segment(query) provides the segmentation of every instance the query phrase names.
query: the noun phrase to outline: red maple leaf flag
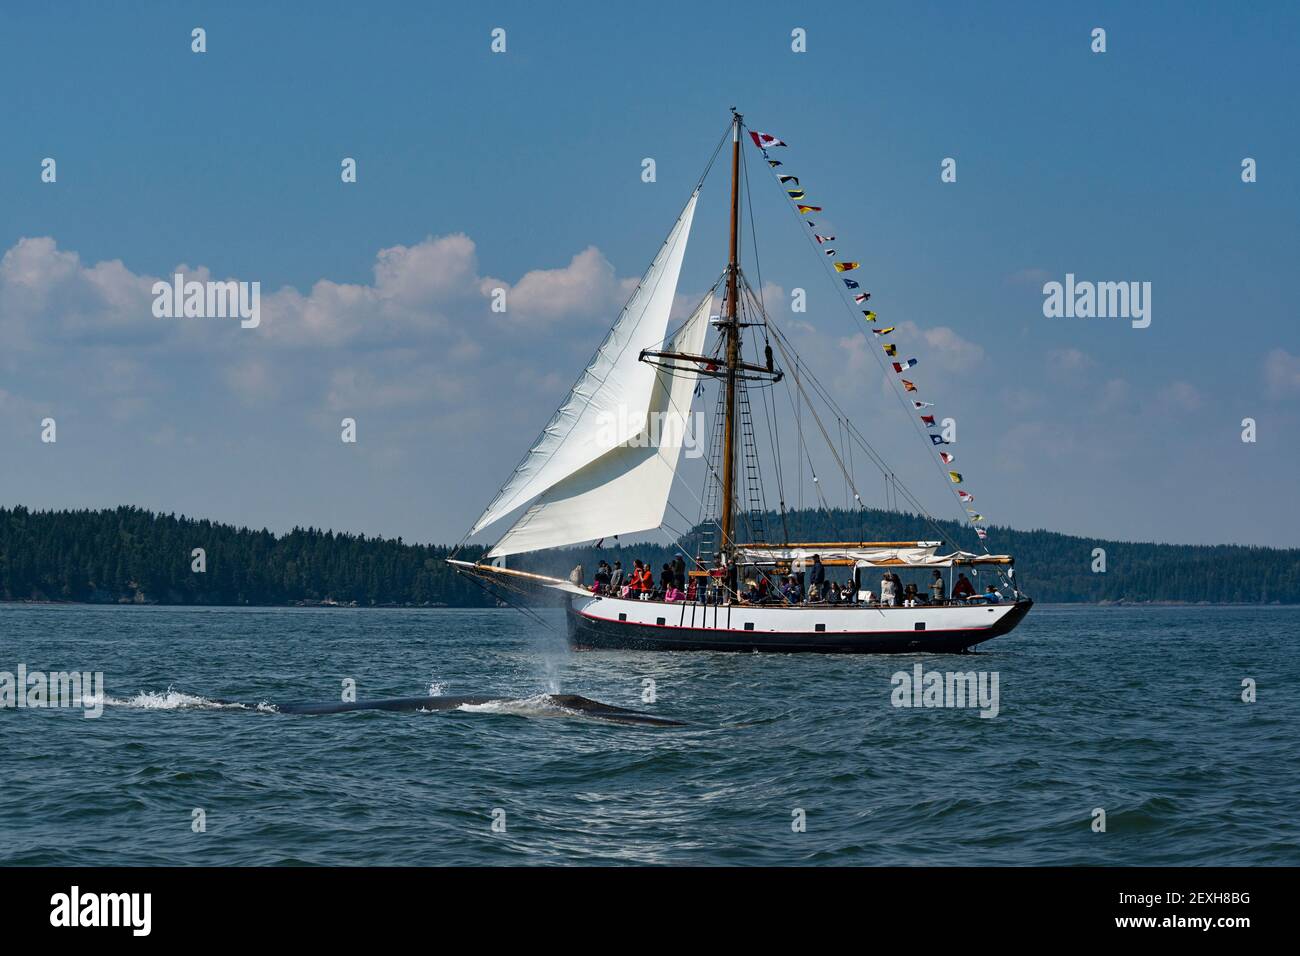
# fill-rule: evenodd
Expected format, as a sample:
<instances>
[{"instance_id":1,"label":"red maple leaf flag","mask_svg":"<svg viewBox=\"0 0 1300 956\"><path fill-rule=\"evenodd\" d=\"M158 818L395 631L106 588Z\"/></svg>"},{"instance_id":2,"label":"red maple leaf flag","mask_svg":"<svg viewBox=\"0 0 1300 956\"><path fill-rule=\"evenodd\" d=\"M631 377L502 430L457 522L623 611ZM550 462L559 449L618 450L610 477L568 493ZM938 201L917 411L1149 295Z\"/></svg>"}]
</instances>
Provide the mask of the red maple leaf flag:
<instances>
[{"instance_id":1,"label":"red maple leaf flag","mask_svg":"<svg viewBox=\"0 0 1300 956\"><path fill-rule=\"evenodd\" d=\"M787 146L787 144L773 135L751 130L750 134L756 146L762 149L778 146Z\"/></svg>"}]
</instances>

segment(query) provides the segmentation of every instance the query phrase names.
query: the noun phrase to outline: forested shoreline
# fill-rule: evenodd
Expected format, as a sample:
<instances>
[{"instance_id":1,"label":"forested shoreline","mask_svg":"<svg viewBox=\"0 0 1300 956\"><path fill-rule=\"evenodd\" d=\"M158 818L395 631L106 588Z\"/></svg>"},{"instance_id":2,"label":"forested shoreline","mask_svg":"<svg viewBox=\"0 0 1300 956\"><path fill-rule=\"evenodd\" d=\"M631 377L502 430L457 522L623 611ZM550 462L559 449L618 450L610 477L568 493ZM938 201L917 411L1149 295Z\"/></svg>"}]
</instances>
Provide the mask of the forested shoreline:
<instances>
[{"instance_id":1,"label":"forested shoreline","mask_svg":"<svg viewBox=\"0 0 1300 956\"><path fill-rule=\"evenodd\" d=\"M314 605L452 607L495 607L496 597L446 564L451 548L307 528L280 534L127 507L106 510L34 511L20 506L0 509L0 600L181 605ZM1300 604L1300 550L1225 545L1201 546L1125 542L1083 538L1041 530L1023 531L994 527L989 534L994 551L1016 556L1019 584L1038 601L1056 603L1135 603ZM807 511L784 516L785 533L798 541L944 539L971 550L970 532L953 522L929 522L914 515L870 510L862 511ZM670 545L626 545L610 540L598 551L591 547L565 549L512 559L512 565L562 576L581 563L589 577L597 559L647 560L656 569L680 552ZM1105 552L1105 573L1093 571L1097 548ZM782 517L769 514L766 528L783 528ZM466 548L460 556L473 561L482 549ZM195 549L202 549L202 571L195 570ZM690 551L690 535L681 543Z\"/></svg>"}]
</instances>

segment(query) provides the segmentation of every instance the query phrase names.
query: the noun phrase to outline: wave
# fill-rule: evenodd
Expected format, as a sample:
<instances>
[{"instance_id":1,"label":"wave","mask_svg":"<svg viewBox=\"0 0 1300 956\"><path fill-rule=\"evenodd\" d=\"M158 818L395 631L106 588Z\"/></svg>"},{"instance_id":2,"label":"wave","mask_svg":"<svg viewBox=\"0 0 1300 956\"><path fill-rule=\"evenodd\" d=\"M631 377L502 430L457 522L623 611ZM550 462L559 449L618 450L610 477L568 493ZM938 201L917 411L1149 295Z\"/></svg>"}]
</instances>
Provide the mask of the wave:
<instances>
[{"instance_id":1,"label":"wave","mask_svg":"<svg viewBox=\"0 0 1300 956\"><path fill-rule=\"evenodd\" d=\"M679 726L679 722L572 695L539 694L527 697L443 696L365 700L350 702L289 702L278 705L265 701L256 704L206 697L169 688L165 692L141 691L129 698L105 697L103 703L107 707L162 711L200 710L257 712L312 716L360 711L423 712L459 711L463 713L505 715L533 718L560 717L593 719L605 722L662 726Z\"/></svg>"},{"instance_id":2,"label":"wave","mask_svg":"<svg viewBox=\"0 0 1300 956\"><path fill-rule=\"evenodd\" d=\"M170 686L164 691L140 691L128 698L104 697L103 702L106 707L118 707L149 710L242 710L268 712L276 712L275 705L263 701L253 705L239 702L209 698L176 690Z\"/></svg>"},{"instance_id":3,"label":"wave","mask_svg":"<svg viewBox=\"0 0 1300 956\"><path fill-rule=\"evenodd\" d=\"M455 710L468 713L505 714L526 717L589 717L593 715L580 710L564 706L550 692L523 698L505 698L477 703L462 703Z\"/></svg>"}]
</instances>

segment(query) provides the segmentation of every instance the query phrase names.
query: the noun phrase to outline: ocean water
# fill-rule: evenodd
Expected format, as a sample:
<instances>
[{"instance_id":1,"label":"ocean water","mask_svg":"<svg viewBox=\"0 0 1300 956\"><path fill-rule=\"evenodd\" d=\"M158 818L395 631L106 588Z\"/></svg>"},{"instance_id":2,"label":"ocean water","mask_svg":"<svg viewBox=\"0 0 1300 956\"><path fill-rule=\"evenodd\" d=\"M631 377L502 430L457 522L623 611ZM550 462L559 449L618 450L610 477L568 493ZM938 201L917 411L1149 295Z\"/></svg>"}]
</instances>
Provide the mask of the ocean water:
<instances>
[{"instance_id":1,"label":"ocean water","mask_svg":"<svg viewBox=\"0 0 1300 956\"><path fill-rule=\"evenodd\" d=\"M80 710L0 709L0 864L409 865L466 864L1073 864L1300 865L1300 704L1300 608L1036 607L1021 627L968 656L854 656L568 652L559 612L544 612L545 626L509 610L216 609L0 605L0 669L104 671L107 697L102 717L87 720ZM971 708L893 707L894 673L927 670L997 673L999 711L992 719ZM433 694L492 695L501 703L445 712L294 716L275 712L277 700L338 700L343 679L355 679L359 698ZM626 726L565 712L544 695L568 692L686 722L681 728ZM1258 683L1255 703L1241 701L1245 677ZM1093 832L1094 808L1106 811L1106 832ZM641 700L646 679L654 681L655 702Z\"/></svg>"}]
</instances>

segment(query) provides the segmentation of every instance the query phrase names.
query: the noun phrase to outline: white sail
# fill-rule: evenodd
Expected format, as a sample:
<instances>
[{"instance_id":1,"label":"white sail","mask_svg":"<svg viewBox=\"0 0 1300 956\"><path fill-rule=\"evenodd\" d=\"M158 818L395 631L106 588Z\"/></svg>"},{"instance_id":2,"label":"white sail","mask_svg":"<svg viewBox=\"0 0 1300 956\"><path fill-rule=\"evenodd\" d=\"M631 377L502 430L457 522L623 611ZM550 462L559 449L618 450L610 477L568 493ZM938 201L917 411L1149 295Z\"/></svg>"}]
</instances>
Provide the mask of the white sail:
<instances>
[{"instance_id":1,"label":"white sail","mask_svg":"<svg viewBox=\"0 0 1300 956\"><path fill-rule=\"evenodd\" d=\"M649 366L654 372L653 390L644 426L638 434L550 488L522 516L489 553L488 558L567 545L609 536L655 529L661 525L690 420L691 403L698 374L694 371L675 371ZM672 338L664 343L663 351L701 354L714 297L710 294ZM704 436L692 431L695 441L702 441Z\"/></svg>"},{"instance_id":2,"label":"white sail","mask_svg":"<svg viewBox=\"0 0 1300 956\"><path fill-rule=\"evenodd\" d=\"M598 351L527 455L472 528L472 535L587 466L641 431L644 426L656 377L654 367L638 360L641 351L663 342L698 197L698 189L690 198L664 244Z\"/></svg>"}]
</instances>

